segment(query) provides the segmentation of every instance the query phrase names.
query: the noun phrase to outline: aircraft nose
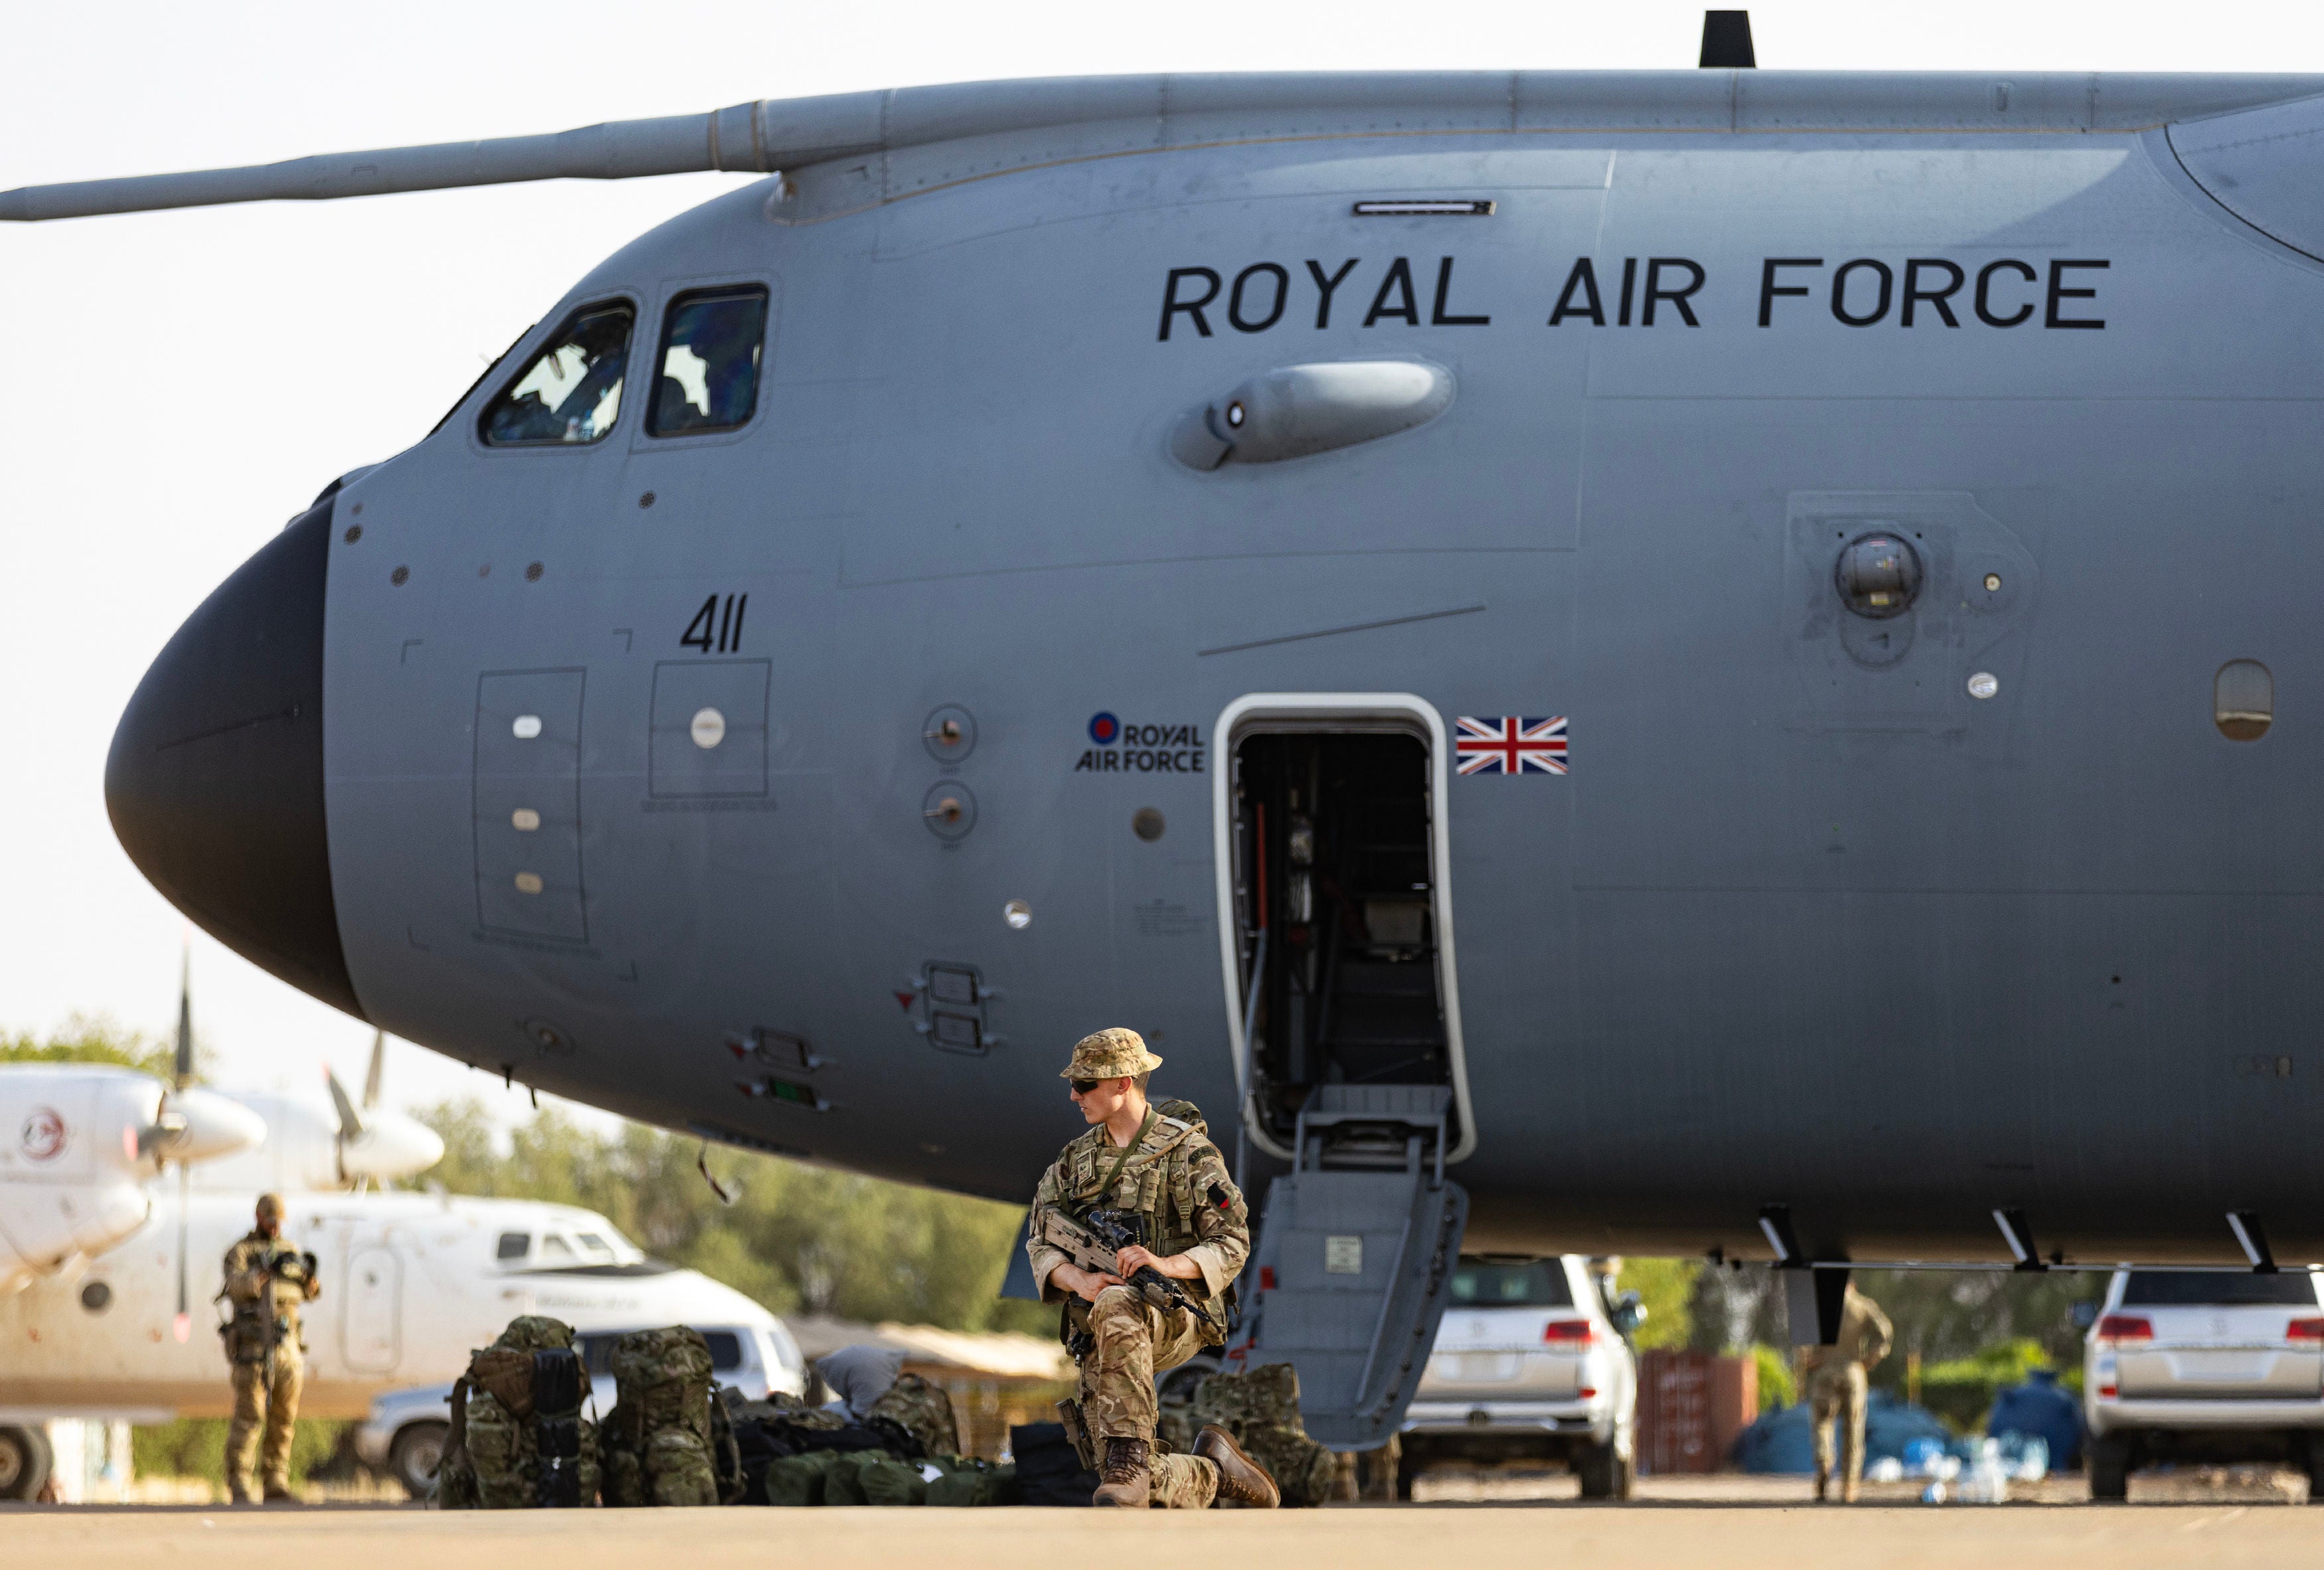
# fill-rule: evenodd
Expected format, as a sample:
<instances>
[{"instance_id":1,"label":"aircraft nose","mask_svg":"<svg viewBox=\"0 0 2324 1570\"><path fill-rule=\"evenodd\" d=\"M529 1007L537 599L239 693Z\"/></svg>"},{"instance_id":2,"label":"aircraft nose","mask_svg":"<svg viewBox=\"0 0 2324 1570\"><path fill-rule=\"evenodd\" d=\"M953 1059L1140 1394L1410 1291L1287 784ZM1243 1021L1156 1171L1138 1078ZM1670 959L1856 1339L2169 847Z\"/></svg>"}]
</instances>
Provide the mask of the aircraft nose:
<instances>
[{"instance_id":1,"label":"aircraft nose","mask_svg":"<svg viewBox=\"0 0 2324 1570\"><path fill-rule=\"evenodd\" d=\"M171 902L222 942L272 974L348 1013L363 1017L345 962L332 890L324 796L322 710L325 586L334 501L328 493L216 589L171 639L143 679L118 725L106 765L105 794L116 836L134 864Z\"/></svg>"}]
</instances>

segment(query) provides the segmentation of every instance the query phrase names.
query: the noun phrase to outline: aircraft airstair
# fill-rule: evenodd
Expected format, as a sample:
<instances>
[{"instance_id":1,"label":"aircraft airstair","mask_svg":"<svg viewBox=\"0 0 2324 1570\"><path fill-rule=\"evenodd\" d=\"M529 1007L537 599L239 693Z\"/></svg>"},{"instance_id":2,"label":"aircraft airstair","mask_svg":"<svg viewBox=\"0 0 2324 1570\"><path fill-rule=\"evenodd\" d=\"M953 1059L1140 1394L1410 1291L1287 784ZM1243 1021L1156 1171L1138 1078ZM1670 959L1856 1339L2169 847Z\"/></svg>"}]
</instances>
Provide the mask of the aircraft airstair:
<instances>
[{"instance_id":1,"label":"aircraft airstair","mask_svg":"<svg viewBox=\"0 0 2324 1570\"><path fill-rule=\"evenodd\" d=\"M1225 1351L1230 1371L1289 1362L1298 1370L1303 1418L1311 1436L1336 1450L1376 1448L1396 1433L1420 1379L1437 1332L1467 1217L1466 1191L1443 1175L1452 1093L1443 1085L1324 1084L1315 1086L1296 1121L1294 1168L1269 1185L1251 1268L1245 1272L1245 1327Z\"/></svg>"}]
</instances>

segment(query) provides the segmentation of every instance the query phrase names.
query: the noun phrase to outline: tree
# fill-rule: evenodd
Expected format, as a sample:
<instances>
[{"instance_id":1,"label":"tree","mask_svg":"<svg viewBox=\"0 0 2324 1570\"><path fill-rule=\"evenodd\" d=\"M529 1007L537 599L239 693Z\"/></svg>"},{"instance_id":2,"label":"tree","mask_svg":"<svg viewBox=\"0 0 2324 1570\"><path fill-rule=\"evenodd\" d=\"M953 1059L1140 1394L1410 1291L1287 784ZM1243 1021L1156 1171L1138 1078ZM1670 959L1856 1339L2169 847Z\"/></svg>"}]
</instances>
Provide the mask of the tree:
<instances>
[{"instance_id":1,"label":"tree","mask_svg":"<svg viewBox=\"0 0 2324 1570\"><path fill-rule=\"evenodd\" d=\"M124 1029L105 1014L85 1015L77 1012L69 1017L64 1026L41 1039L29 1032L0 1036L0 1063L95 1063L125 1067L168 1080L174 1075L174 1051L170 1040ZM208 1055L197 1037L196 1055L197 1071Z\"/></svg>"}]
</instances>

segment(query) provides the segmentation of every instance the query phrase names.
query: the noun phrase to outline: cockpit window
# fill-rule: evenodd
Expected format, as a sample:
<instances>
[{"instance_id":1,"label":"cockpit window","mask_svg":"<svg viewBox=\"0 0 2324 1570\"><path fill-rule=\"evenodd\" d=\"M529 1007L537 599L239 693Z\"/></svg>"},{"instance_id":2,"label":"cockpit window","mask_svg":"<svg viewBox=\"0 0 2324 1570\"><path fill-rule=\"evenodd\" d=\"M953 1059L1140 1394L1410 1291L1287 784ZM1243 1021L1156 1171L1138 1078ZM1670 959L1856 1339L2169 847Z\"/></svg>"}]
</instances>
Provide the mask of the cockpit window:
<instances>
[{"instance_id":1,"label":"cockpit window","mask_svg":"<svg viewBox=\"0 0 2324 1570\"><path fill-rule=\"evenodd\" d=\"M666 317L655 395L649 414L649 432L663 437L734 429L748 422L753 414L764 341L769 294L761 285L682 294L672 302Z\"/></svg>"},{"instance_id":2,"label":"cockpit window","mask_svg":"<svg viewBox=\"0 0 2324 1570\"><path fill-rule=\"evenodd\" d=\"M516 382L490 405L483 420L483 437L491 445L560 445L593 443L604 436L618 419L633 309L627 302L613 302L578 311Z\"/></svg>"},{"instance_id":3,"label":"cockpit window","mask_svg":"<svg viewBox=\"0 0 2324 1570\"><path fill-rule=\"evenodd\" d=\"M529 1233L520 1232L501 1233L497 1241L496 1258L501 1261L521 1260L529 1252L530 1238Z\"/></svg>"},{"instance_id":4,"label":"cockpit window","mask_svg":"<svg viewBox=\"0 0 2324 1570\"><path fill-rule=\"evenodd\" d=\"M541 1239L540 1253L543 1260L562 1260L568 1261L574 1257L574 1251L563 1237L555 1233L543 1233Z\"/></svg>"}]
</instances>

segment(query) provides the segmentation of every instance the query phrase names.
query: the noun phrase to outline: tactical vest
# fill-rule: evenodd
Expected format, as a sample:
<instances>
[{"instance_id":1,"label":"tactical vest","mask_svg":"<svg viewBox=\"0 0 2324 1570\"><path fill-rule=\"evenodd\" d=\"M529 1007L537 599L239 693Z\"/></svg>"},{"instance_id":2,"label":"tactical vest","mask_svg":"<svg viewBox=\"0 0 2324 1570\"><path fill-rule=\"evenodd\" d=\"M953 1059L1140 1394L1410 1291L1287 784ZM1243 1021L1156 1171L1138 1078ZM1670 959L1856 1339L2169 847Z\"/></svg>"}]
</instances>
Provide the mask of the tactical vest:
<instances>
[{"instance_id":1,"label":"tactical vest","mask_svg":"<svg viewBox=\"0 0 2324 1570\"><path fill-rule=\"evenodd\" d=\"M1119 1208L1142 1216L1145 1247L1160 1257L1179 1254L1203 1242L1194 1221L1199 1201L1193 1189L1190 1136L1208 1136L1204 1121L1196 1105L1181 1098L1153 1103L1157 1123L1148 1138L1167 1141L1161 1150L1133 1156L1113 1171L1120 1153L1099 1128L1069 1147L1064 1160L1062 1205L1077 1221L1095 1208ZM1224 1295L1194 1298L1205 1322L1202 1338L1212 1346L1224 1344L1229 1303L1235 1296L1231 1283ZM1076 1298L1065 1304L1065 1338L1085 1327L1088 1305Z\"/></svg>"},{"instance_id":2,"label":"tactical vest","mask_svg":"<svg viewBox=\"0 0 2324 1570\"><path fill-rule=\"evenodd\" d=\"M229 1298L235 1276L278 1261L282 1267L256 1298L234 1298L232 1316L217 1327L229 1362L247 1366L264 1365L272 1358L295 1358L305 1350L300 1312L306 1300L304 1282L313 1268L313 1254L301 1252L286 1242L254 1233L237 1241L227 1251L221 1265L224 1284L213 1302Z\"/></svg>"}]
</instances>

